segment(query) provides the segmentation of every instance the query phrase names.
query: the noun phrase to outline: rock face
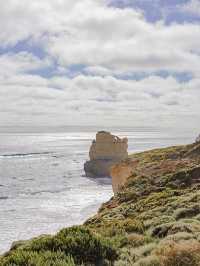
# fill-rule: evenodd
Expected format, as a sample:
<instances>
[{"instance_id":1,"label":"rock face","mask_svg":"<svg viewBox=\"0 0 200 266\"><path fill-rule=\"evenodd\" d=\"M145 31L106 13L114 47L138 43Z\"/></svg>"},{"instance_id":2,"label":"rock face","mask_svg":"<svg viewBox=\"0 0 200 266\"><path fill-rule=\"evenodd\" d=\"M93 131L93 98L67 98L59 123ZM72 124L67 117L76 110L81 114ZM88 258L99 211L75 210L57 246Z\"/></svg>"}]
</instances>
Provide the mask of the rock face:
<instances>
[{"instance_id":1,"label":"rock face","mask_svg":"<svg viewBox=\"0 0 200 266\"><path fill-rule=\"evenodd\" d=\"M196 143L199 142L200 142L200 134L196 139Z\"/></svg>"},{"instance_id":2,"label":"rock face","mask_svg":"<svg viewBox=\"0 0 200 266\"><path fill-rule=\"evenodd\" d=\"M133 174L133 168L134 170L133 164L129 164L126 162L122 162L115 165L111 168L112 186L114 194L116 194L120 189L126 182L129 177Z\"/></svg>"},{"instance_id":3,"label":"rock face","mask_svg":"<svg viewBox=\"0 0 200 266\"><path fill-rule=\"evenodd\" d=\"M96 134L96 140L93 140L89 153L90 161L88 161L84 164L84 168L86 175L86 176L93 177L97 177L110 176L110 171L112 166L117 163L127 158L128 156L127 147L128 149L128 142L127 138L120 139L119 137L115 136L108 132L102 131L101 131Z\"/></svg>"}]
</instances>

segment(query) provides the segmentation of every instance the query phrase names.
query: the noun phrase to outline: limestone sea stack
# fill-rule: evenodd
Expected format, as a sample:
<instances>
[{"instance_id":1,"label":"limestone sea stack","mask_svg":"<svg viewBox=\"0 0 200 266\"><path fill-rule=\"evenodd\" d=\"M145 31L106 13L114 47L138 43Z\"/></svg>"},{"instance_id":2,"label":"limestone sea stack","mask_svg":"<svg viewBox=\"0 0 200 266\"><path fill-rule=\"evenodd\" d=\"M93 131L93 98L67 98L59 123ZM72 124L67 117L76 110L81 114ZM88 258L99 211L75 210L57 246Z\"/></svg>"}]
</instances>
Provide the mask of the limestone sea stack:
<instances>
[{"instance_id":1,"label":"limestone sea stack","mask_svg":"<svg viewBox=\"0 0 200 266\"><path fill-rule=\"evenodd\" d=\"M111 167L117 163L127 158L128 156L128 151L127 153L128 145L128 139L126 138L122 138L122 139L108 132L104 131L99 131L96 135L96 140L93 140L92 144L90 148L89 155L90 160L88 161L84 164L84 169L87 177L103 177L110 176Z\"/></svg>"}]
</instances>

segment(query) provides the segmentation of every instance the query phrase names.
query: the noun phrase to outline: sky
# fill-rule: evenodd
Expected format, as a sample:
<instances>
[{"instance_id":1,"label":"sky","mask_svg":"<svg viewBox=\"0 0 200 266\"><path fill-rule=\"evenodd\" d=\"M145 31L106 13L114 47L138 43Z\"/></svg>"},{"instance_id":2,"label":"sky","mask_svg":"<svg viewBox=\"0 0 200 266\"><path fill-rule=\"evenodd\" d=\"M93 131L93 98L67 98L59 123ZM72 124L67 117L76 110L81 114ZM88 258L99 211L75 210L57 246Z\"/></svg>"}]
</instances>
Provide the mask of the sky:
<instances>
[{"instance_id":1,"label":"sky","mask_svg":"<svg viewBox=\"0 0 200 266\"><path fill-rule=\"evenodd\" d=\"M8 0L1 5L0 16L0 113L1 127L6 126L16 127L23 126L30 126L34 127L43 126L92 125L127 126L157 126L182 128L187 127L193 128L200 127L200 0L50 0Z\"/></svg>"}]
</instances>

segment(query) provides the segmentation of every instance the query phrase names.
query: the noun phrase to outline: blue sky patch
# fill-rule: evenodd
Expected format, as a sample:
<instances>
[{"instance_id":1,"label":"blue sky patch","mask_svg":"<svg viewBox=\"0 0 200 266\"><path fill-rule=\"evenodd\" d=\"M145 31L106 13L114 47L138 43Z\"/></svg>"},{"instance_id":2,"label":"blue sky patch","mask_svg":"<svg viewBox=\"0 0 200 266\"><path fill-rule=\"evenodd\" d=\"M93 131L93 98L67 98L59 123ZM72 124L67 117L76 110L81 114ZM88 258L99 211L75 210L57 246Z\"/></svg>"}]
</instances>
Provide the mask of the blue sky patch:
<instances>
[{"instance_id":1,"label":"blue sky patch","mask_svg":"<svg viewBox=\"0 0 200 266\"><path fill-rule=\"evenodd\" d=\"M200 15L195 14L191 14L182 10L181 7L189 2L189 0L110 0L108 5L113 6L119 8L126 8L126 7L143 10L142 11L147 21L154 23L155 22L163 19L167 25L168 24L175 22L179 23L200 21Z\"/></svg>"}]
</instances>

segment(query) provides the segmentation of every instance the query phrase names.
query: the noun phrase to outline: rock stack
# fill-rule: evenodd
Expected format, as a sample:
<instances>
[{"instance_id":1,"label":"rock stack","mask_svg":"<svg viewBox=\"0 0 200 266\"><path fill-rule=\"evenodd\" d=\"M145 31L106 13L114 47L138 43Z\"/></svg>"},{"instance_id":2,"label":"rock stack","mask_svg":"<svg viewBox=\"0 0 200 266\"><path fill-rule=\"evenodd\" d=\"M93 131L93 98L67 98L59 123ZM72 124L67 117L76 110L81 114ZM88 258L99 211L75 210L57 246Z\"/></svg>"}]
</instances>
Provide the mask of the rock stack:
<instances>
[{"instance_id":1,"label":"rock stack","mask_svg":"<svg viewBox=\"0 0 200 266\"><path fill-rule=\"evenodd\" d=\"M128 156L127 147L128 149L128 139L126 138L120 139L119 137L115 136L108 132L104 131L101 131L96 134L96 140L93 140L89 153L90 160L88 161L84 164L84 168L86 175L86 176L93 177L97 177L110 176L110 171L112 166L117 163L127 158Z\"/></svg>"},{"instance_id":2,"label":"rock stack","mask_svg":"<svg viewBox=\"0 0 200 266\"><path fill-rule=\"evenodd\" d=\"M200 142L200 134L196 139L195 143L196 141L196 143Z\"/></svg>"}]
</instances>

